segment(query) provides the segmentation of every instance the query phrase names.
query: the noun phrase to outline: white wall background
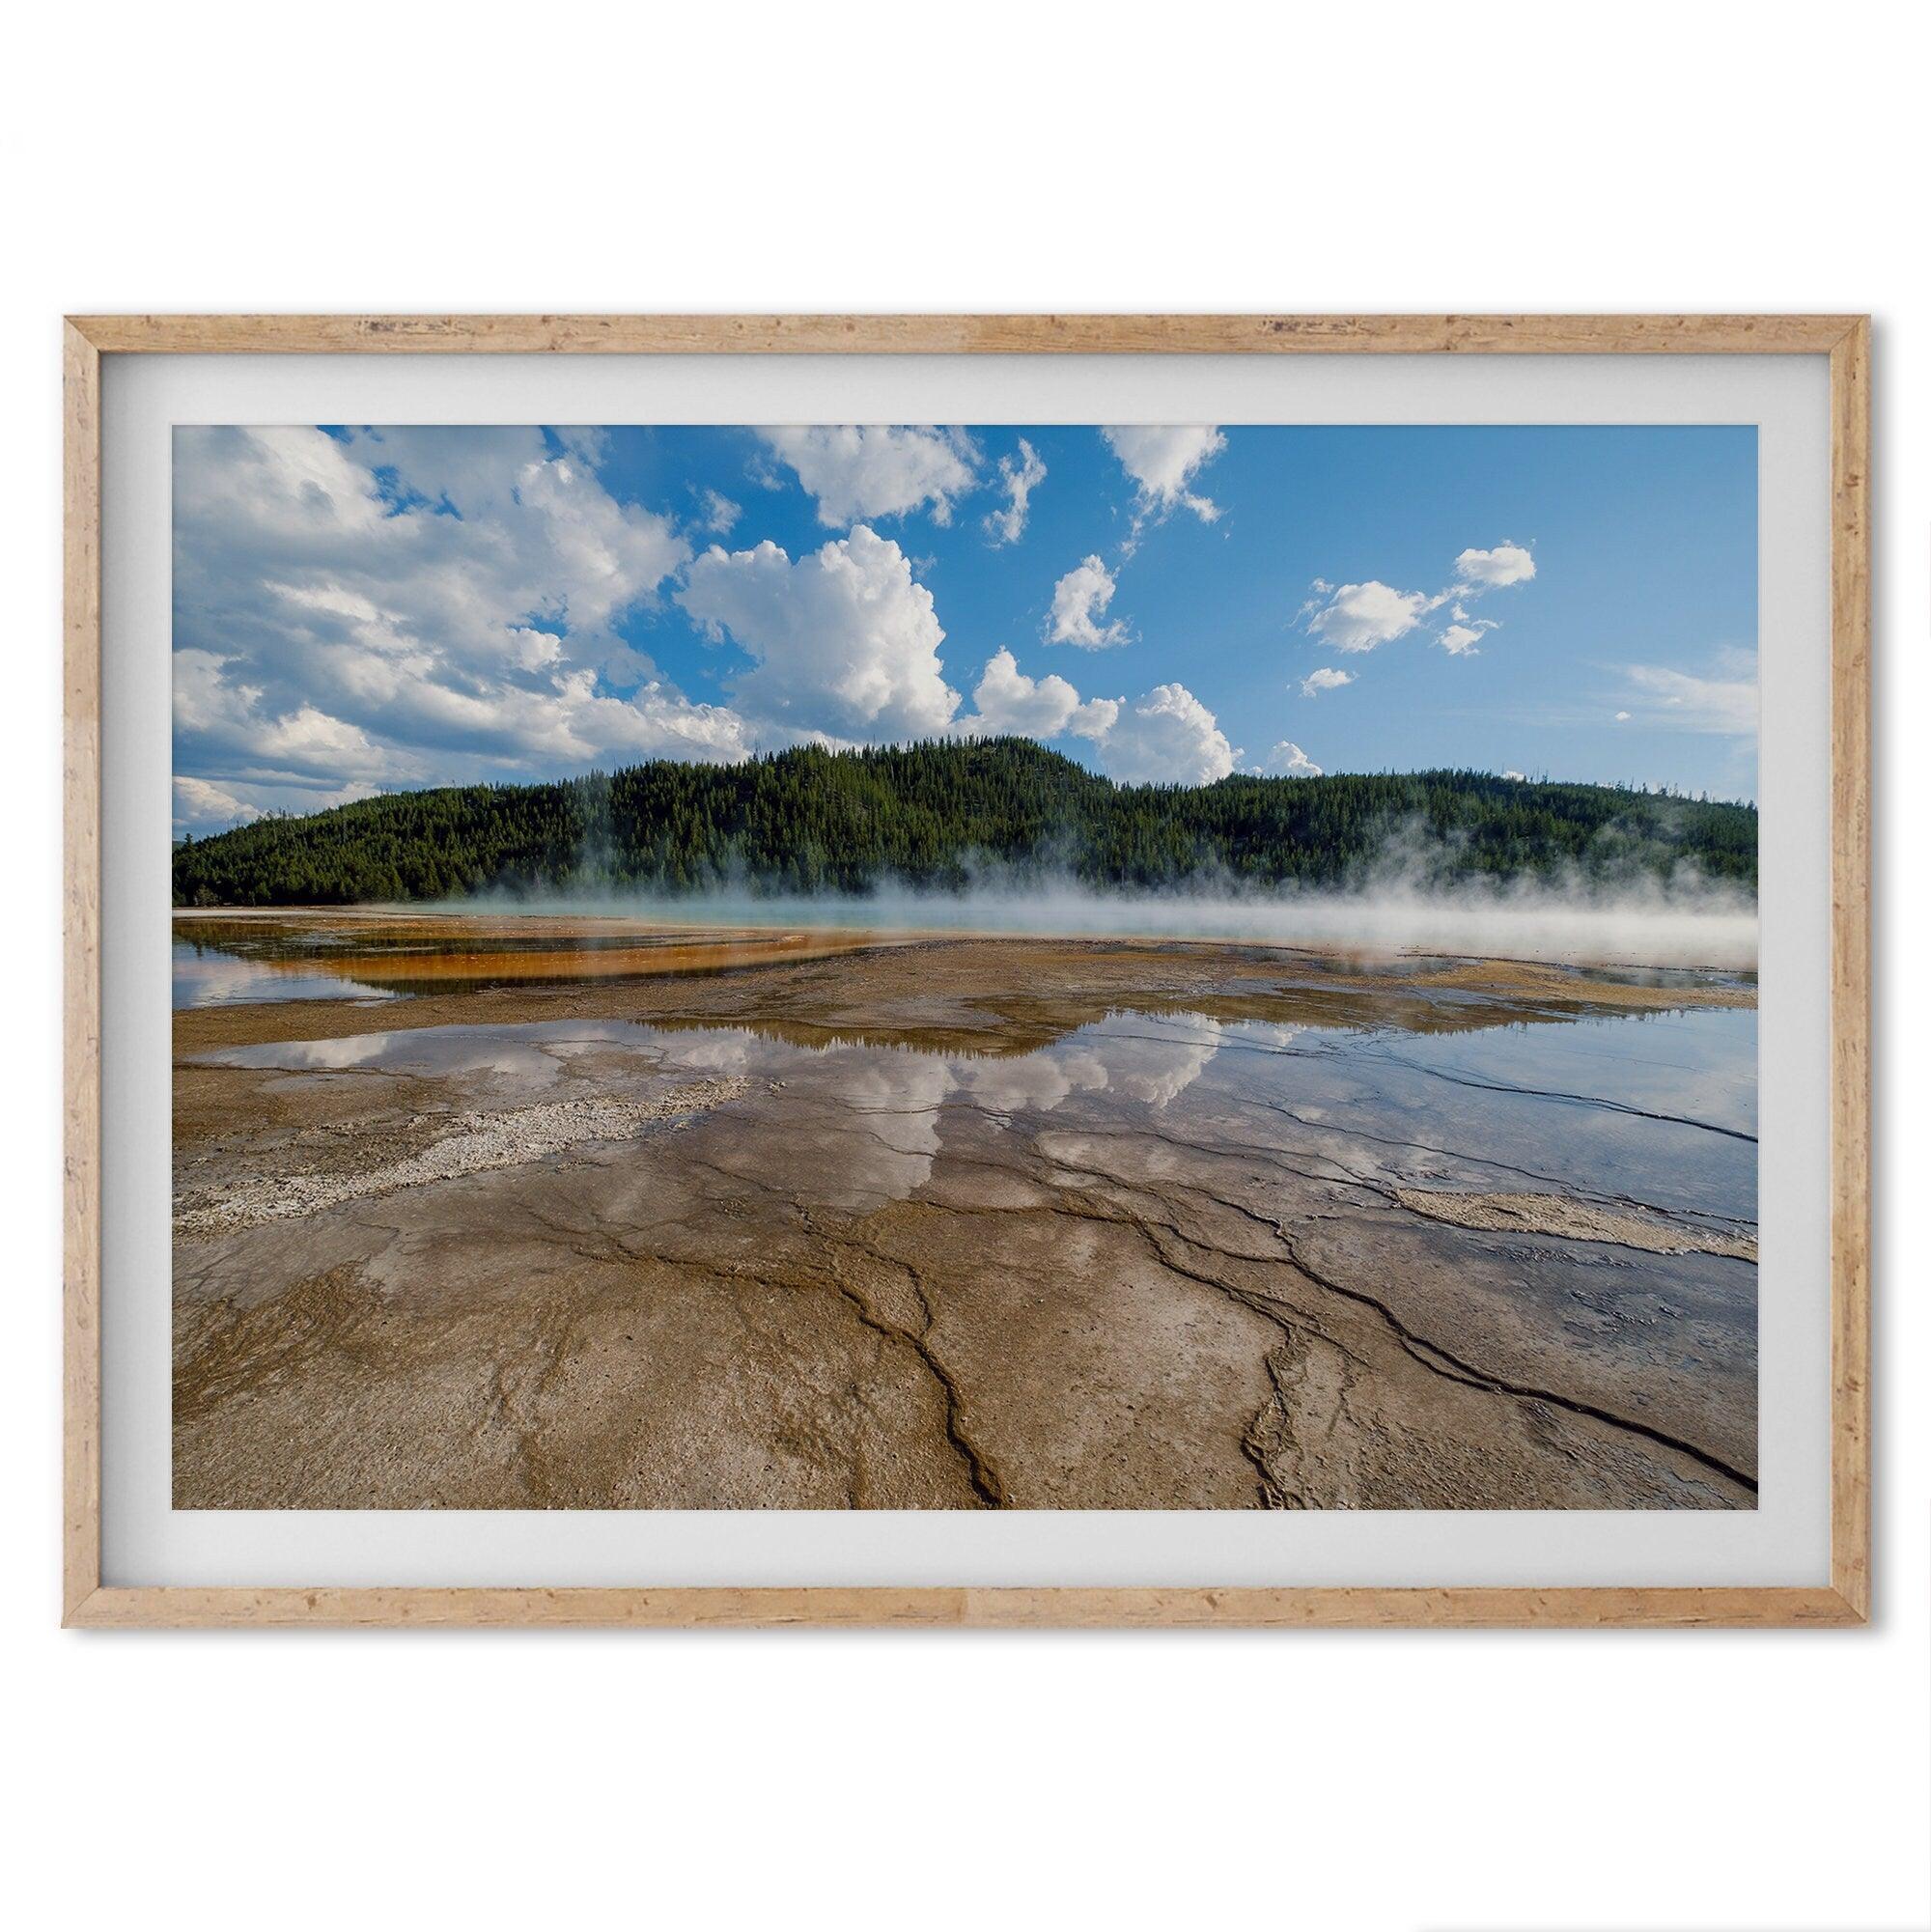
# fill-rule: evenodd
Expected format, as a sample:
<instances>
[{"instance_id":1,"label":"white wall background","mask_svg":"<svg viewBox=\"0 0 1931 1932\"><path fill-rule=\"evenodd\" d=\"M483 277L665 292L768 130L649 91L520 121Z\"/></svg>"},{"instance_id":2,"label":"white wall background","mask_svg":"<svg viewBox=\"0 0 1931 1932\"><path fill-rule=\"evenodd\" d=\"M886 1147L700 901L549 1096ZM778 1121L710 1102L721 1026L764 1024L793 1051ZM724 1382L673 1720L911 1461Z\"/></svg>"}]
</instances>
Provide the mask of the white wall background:
<instances>
[{"instance_id":1,"label":"white wall background","mask_svg":"<svg viewBox=\"0 0 1931 1932\"><path fill-rule=\"evenodd\" d=\"M1882 1928L1931 1924L1927 1847L1927 1445L1923 1244L1909 1220L1931 1137L1909 1094L1926 1044L1915 988L1928 813L1922 781L1931 421L1922 54L1890 8L1380 6L1298 21L1284 9L733 5L666 17L635 7L102 5L16 20L4 126L11 291L0 313L9 609L0 762L15 936L4 967L16 1032L0 1129L8 1193L4 1434L7 1905L60 1887L60 1922L231 1925L661 1923L1302 1925L1325 1928ZM1872 309L1877 317L1881 938L1878 1625L1865 1633L1787 1636L105 1637L57 1631L58 323L63 310Z\"/></svg>"}]
</instances>

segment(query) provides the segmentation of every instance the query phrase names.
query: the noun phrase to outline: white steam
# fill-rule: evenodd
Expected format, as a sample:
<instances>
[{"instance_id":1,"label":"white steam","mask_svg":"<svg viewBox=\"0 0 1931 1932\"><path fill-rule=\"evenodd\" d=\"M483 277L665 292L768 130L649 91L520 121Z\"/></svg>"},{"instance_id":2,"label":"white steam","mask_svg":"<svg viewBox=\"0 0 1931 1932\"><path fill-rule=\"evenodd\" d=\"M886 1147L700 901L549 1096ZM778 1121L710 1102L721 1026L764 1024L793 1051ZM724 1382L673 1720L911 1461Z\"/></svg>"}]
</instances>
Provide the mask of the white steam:
<instances>
[{"instance_id":1,"label":"white steam","mask_svg":"<svg viewBox=\"0 0 1931 1932\"><path fill-rule=\"evenodd\" d=\"M728 887L690 897L613 890L489 903L496 910L623 918L657 926L822 929L1217 940L1361 952L1441 954L1587 965L1755 969L1759 927L1754 901L1739 890L1680 877L1672 882L1596 887L1583 883L1462 882L1432 885L1399 878L1351 890L1292 889L1266 893L1217 886L1154 893L1107 892L1066 879L988 882L960 892L927 891L894 884L864 895L765 896Z\"/></svg>"}]
</instances>

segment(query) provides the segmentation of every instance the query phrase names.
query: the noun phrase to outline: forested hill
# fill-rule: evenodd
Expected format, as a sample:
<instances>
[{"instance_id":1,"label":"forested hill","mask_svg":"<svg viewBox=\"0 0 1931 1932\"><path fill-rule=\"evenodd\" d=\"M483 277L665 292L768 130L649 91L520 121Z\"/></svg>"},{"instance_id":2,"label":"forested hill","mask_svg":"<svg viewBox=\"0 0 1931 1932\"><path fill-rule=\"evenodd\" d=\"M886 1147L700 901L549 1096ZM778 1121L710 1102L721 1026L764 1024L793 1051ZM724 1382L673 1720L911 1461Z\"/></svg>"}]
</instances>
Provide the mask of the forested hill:
<instances>
[{"instance_id":1,"label":"forested hill","mask_svg":"<svg viewBox=\"0 0 1931 1932\"><path fill-rule=\"evenodd\" d=\"M1281 778L1233 776L1202 788L1119 786L1025 739L836 752L802 748L735 766L658 763L561 782L396 793L305 817L271 817L174 850L175 904L245 906L436 899L498 888L512 893L625 888L678 894L728 882L758 892L861 892L886 882L923 888L961 887L976 880L1063 873L1099 887L1141 889L1220 882L1252 887L1348 883L1393 864L1433 877L1580 874L1609 882L1693 868L1755 891L1758 815L1753 807L1598 786L1517 781L1470 771Z\"/></svg>"}]
</instances>

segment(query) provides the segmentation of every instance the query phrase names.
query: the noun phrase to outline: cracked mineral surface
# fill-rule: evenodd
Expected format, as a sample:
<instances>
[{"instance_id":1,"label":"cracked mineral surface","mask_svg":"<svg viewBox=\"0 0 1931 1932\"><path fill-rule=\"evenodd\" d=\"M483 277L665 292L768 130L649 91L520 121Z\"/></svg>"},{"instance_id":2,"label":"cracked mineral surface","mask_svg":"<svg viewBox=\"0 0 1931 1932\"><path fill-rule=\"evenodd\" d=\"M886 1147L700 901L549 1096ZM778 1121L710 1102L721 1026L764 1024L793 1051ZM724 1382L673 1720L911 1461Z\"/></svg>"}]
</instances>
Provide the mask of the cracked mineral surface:
<instances>
[{"instance_id":1,"label":"cracked mineral surface","mask_svg":"<svg viewBox=\"0 0 1931 1932\"><path fill-rule=\"evenodd\" d=\"M602 921L295 916L178 924L187 994L176 1016L174 1497L178 1508L1749 1508L1756 1484L1755 986L1750 978L1161 941L673 933Z\"/></svg>"}]
</instances>

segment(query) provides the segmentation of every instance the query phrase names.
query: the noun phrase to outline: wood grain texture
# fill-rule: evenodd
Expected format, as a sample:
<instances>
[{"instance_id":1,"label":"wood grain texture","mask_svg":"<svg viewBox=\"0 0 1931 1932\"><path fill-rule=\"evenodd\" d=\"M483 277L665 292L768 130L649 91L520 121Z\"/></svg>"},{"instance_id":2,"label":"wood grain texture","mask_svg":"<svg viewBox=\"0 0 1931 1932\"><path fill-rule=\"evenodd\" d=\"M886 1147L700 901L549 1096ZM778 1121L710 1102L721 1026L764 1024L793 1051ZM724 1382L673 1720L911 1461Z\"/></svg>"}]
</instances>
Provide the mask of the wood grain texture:
<instances>
[{"instance_id":1,"label":"wood grain texture","mask_svg":"<svg viewBox=\"0 0 1931 1932\"><path fill-rule=\"evenodd\" d=\"M65 335L66 902L64 1621L81 1627L1833 1627L1867 1621L1869 1610L1869 322L1861 317L100 317L71 318ZM100 358L103 353L1818 353L1830 356L1833 452L1832 1581L1827 1587L1432 1589L1429 1588L257 1588L101 1587L100 1567Z\"/></svg>"},{"instance_id":2,"label":"wood grain texture","mask_svg":"<svg viewBox=\"0 0 1931 1932\"><path fill-rule=\"evenodd\" d=\"M1870 1089L1871 1068L1870 939L1870 426L1868 321L1860 321L1833 350L1831 359L1833 498L1832 938L1832 1582L1864 1617L1870 1607Z\"/></svg>"},{"instance_id":3,"label":"wood grain texture","mask_svg":"<svg viewBox=\"0 0 1931 1932\"><path fill-rule=\"evenodd\" d=\"M100 1239L99 1138L100 899L99 354L78 330L67 328L64 341L64 591L65 873L63 1098L64 1106L64 1354L63 1598L70 1617L98 1587L100 1465L99 1245Z\"/></svg>"},{"instance_id":4,"label":"wood grain texture","mask_svg":"<svg viewBox=\"0 0 1931 1932\"><path fill-rule=\"evenodd\" d=\"M675 1628L729 1627L1128 1628L1776 1628L1842 1626L1862 1621L1862 1614L1833 1589L1419 1588L638 1588L101 1589L78 1607L69 1622L85 1628L194 1628L234 1626L416 1628L587 1627Z\"/></svg>"},{"instance_id":5,"label":"wood grain texture","mask_svg":"<svg viewBox=\"0 0 1931 1932\"><path fill-rule=\"evenodd\" d=\"M1847 316L1098 316L1094 315L816 316L84 316L70 320L98 351L113 353L1829 353L1856 322Z\"/></svg>"}]
</instances>

